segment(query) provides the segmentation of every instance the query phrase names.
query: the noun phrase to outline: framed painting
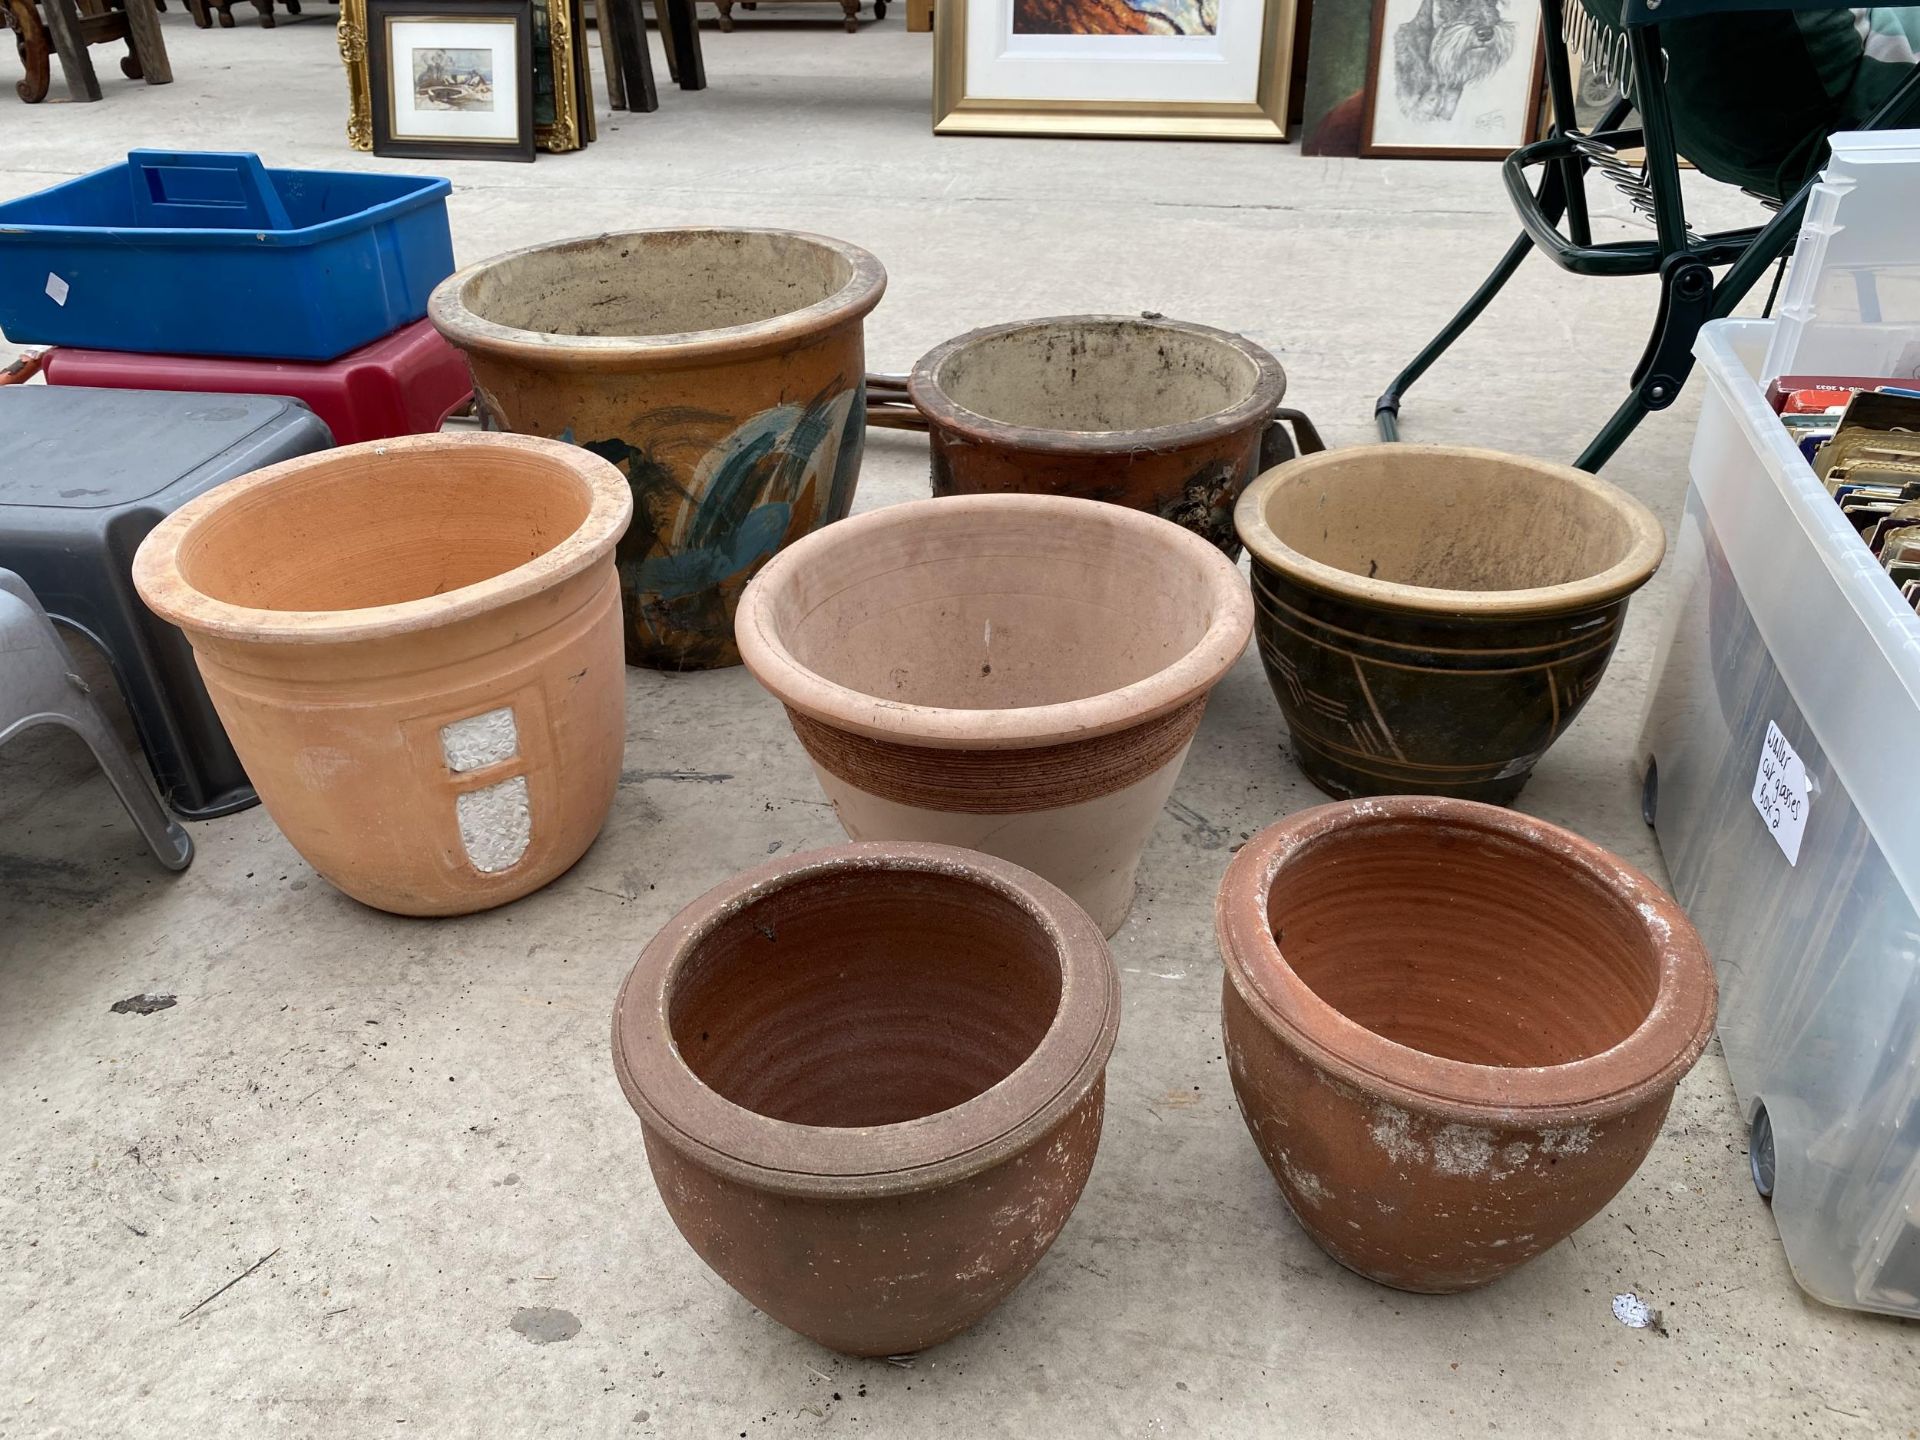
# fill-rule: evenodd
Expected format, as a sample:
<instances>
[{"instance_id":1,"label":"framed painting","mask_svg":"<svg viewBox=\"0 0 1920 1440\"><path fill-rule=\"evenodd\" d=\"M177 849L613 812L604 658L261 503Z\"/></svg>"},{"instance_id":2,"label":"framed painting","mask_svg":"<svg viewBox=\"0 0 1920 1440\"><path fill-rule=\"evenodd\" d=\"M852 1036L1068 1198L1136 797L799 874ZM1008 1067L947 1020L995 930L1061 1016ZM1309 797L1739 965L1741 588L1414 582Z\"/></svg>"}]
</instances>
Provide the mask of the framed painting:
<instances>
[{"instance_id":1,"label":"framed painting","mask_svg":"<svg viewBox=\"0 0 1920 1440\"><path fill-rule=\"evenodd\" d=\"M555 153L581 149L587 142L586 107L591 104L590 91L582 91L580 54L584 39L581 0L516 0L517 8L526 14L532 54L524 73L530 77L533 114L532 129L537 149ZM374 37L370 11L378 0L341 0L336 40L347 73L349 97L347 136L351 147L362 152L374 149L374 93L378 85L370 63ZM452 0L418 0L412 8L421 13L458 12L475 8ZM433 151L426 158L453 156L453 151ZM410 153L388 149L383 154Z\"/></svg>"},{"instance_id":2,"label":"framed painting","mask_svg":"<svg viewBox=\"0 0 1920 1440\"><path fill-rule=\"evenodd\" d=\"M510 159L531 162L534 157L533 85L531 15L526 0L444 0L444 4L401 0L367 0L367 64L371 96L371 141L374 154L418 158Z\"/></svg>"},{"instance_id":3,"label":"framed painting","mask_svg":"<svg viewBox=\"0 0 1920 1440\"><path fill-rule=\"evenodd\" d=\"M1538 135L1538 100L1543 88L1544 41L1539 0L1375 0L1362 154L1368 156L1434 158L1500 158Z\"/></svg>"},{"instance_id":4,"label":"framed painting","mask_svg":"<svg viewBox=\"0 0 1920 1440\"><path fill-rule=\"evenodd\" d=\"M935 12L934 130L939 134L976 134L1285 140L1296 0L942 0Z\"/></svg>"}]
</instances>

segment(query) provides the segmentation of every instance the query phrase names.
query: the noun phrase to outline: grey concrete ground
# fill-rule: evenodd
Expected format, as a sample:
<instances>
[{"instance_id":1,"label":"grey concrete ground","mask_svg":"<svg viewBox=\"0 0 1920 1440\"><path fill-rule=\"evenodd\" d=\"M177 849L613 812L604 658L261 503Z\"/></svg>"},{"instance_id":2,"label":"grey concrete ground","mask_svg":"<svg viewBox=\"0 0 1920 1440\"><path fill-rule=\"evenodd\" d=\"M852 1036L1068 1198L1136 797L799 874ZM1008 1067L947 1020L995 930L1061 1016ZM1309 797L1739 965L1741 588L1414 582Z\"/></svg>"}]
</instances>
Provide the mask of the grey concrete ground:
<instances>
[{"instance_id":1,"label":"grey concrete ground","mask_svg":"<svg viewBox=\"0 0 1920 1440\"><path fill-rule=\"evenodd\" d=\"M1138 907L1114 945L1127 990L1102 1155L1077 1213L1032 1281L976 1330L904 1367L836 1358L761 1317L700 1265L665 1217L608 1060L613 992L644 941L676 907L737 869L838 836L783 716L744 673L630 676L629 773L603 837L572 874L511 909L463 920L412 923L360 908L313 875L260 810L194 827L200 858L178 879L153 868L76 744L32 739L0 753L0 1071L9 1107L0 1177L0 1436L785 1435L1913 1435L1920 1329L1823 1307L1798 1292L1746 1172L1744 1133L1716 1051L1685 1085L1651 1161L1602 1215L1530 1268L1478 1295L1435 1300L1380 1290L1329 1262L1294 1224L1236 1116L1218 1042L1211 895L1234 842L1316 797L1285 756L1277 711L1251 656L1222 685L1144 863ZM929 44L893 16L853 37L782 7L706 37L712 89L609 121L591 152L528 166L378 162L343 148L344 87L322 4L313 20L209 34L165 17L178 82L161 90L108 79L104 104L24 107L0 95L0 199L105 164L133 145L257 147L275 163L451 172L461 258L602 227L717 221L810 227L866 244L891 267L891 288L868 331L875 366L895 369L962 328L1027 314L1148 309L1247 331L1283 357L1293 391L1336 443L1365 440L1373 394L1487 267L1512 228L1493 166L1308 160L1292 148L946 139L928 133ZM1601 420L1640 347L1650 291L1640 282L1577 282L1537 263L1409 407L1411 435L1568 456ZM1638 813L1633 749L1665 592L1657 582L1636 607L1610 678L1522 804L1659 869ZM1673 519L1683 490L1694 396L1648 425L1608 472ZM873 434L860 506L924 494L924 441ZM1631 1289L1665 1312L1665 1334L1623 1328L1609 1302ZM148 1016L108 1013L111 1002L147 990L176 993L177 1006ZM569 1312L572 1327L514 1317L540 1307ZM270 1254L271 1258L185 1320L182 1313ZM1702 196L1715 218L1743 213L1738 199Z\"/></svg>"}]
</instances>

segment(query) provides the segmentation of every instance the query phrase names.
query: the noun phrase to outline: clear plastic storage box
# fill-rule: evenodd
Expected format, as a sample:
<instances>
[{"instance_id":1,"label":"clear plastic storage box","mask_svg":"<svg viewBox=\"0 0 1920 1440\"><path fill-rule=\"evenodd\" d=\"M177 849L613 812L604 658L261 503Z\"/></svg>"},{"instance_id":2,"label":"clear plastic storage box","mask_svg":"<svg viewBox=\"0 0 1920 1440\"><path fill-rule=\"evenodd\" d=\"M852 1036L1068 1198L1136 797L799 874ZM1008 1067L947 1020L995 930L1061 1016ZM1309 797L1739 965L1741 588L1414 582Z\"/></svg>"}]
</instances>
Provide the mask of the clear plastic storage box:
<instances>
[{"instance_id":1,"label":"clear plastic storage box","mask_svg":"<svg viewBox=\"0 0 1920 1440\"><path fill-rule=\"evenodd\" d=\"M1902 339L1882 317L1869 321L1878 351L1847 350L1838 325L1816 336L1812 307L1797 315L1799 356L1783 360L1775 322L1723 321L1705 327L1697 344L1705 391L1681 529L1669 561L1676 587L1643 738L1648 810L1681 901L1715 955L1721 985L1720 1036L1738 1096L1754 1126L1752 1155L1797 1280L1829 1304L1920 1316L1920 754L1920 622L1814 475L1763 396L1771 344L1775 363L1864 375L1920 337L1920 305ZM1802 282L1803 298L1820 293L1822 273Z\"/></svg>"}]
</instances>

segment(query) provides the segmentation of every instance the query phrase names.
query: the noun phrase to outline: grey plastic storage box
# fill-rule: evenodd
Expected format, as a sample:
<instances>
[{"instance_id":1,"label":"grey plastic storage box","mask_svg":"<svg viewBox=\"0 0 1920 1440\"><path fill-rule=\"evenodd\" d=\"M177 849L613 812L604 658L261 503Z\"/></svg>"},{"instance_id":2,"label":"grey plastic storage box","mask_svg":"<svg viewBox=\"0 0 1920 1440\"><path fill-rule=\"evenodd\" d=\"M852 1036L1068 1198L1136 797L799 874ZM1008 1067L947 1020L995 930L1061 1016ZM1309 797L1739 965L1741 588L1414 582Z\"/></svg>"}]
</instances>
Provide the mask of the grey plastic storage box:
<instances>
[{"instance_id":1,"label":"grey plastic storage box","mask_svg":"<svg viewBox=\"0 0 1920 1440\"><path fill-rule=\"evenodd\" d=\"M1920 1316L1920 779L1912 749L1920 730L1920 625L1772 413L1758 379L1773 331L1771 322L1721 321L1705 326L1695 348L1707 382L1680 534L1668 561L1675 589L1642 743L1648 806L1675 888L1715 957L1721 986L1719 1031L1733 1083L1751 1123L1755 1182L1771 1192L1774 1216L1796 1279L1828 1304Z\"/></svg>"},{"instance_id":2,"label":"grey plastic storage box","mask_svg":"<svg viewBox=\"0 0 1920 1440\"><path fill-rule=\"evenodd\" d=\"M131 583L131 564L139 544L162 518L207 489L271 463L331 447L331 434L304 404L287 398L24 385L0 387L0 567L19 573L55 620L92 640L108 657L161 793L175 813L198 820L254 804L256 798L203 687L185 635L148 612Z\"/></svg>"}]
</instances>

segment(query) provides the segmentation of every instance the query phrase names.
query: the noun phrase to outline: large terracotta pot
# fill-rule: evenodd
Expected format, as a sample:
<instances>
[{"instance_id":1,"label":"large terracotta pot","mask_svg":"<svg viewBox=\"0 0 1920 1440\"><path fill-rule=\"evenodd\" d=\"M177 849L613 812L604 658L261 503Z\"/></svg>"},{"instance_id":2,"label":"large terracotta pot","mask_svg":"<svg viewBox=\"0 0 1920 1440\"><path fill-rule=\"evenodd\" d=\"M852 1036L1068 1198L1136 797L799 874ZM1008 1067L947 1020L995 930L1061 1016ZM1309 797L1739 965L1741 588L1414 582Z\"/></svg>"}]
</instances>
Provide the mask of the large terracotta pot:
<instances>
[{"instance_id":1,"label":"large terracotta pot","mask_svg":"<svg viewBox=\"0 0 1920 1440\"><path fill-rule=\"evenodd\" d=\"M919 362L909 380L909 394L929 424L934 496L1005 492L1066 495L1121 504L1181 523L1237 559L1241 549L1233 528L1233 504L1258 471L1263 435L1286 391L1285 372L1267 351L1238 335L1198 325L1166 320L1088 315L1018 322L971 331L934 349Z\"/></svg>"},{"instance_id":2,"label":"large terracotta pot","mask_svg":"<svg viewBox=\"0 0 1920 1440\"><path fill-rule=\"evenodd\" d=\"M1236 525L1251 555L1260 652L1305 775L1331 796L1426 792L1507 804L1521 791L1542 753L1565 731L1598 684L1618 638L1630 595L1652 576L1664 553L1664 531L1648 509L1609 483L1569 467L1480 449L1389 444L1338 450L1293 461L1259 477L1237 505Z\"/></svg>"},{"instance_id":3,"label":"large terracotta pot","mask_svg":"<svg viewBox=\"0 0 1920 1440\"><path fill-rule=\"evenodd\" d=\"M1214 548L1179 526L1117 506L1059 497L992 495L906 503L858 516L800 542L768 564L741 603L738 625L741 652L756 678L783 703L845 830L854 839L923 839L984 851L1032 869L1070 894L1111 936L1127 917L1141 849L1176 781L1210 691L1245 649L1253 608L1235 567Z\"/></svg>"},{"instance_id":4,"label":"large terracotta pot","mask_svg":"<svg viewBox=\"0 0 1920 1440\"><path fill-rule=\"evenodd\" d=\"M662 1200L687 1241L720 1276L765 1313L825 1346L856 1355L910 1354L959 1333L1000 1303L1038 1263L1072 1212L1092 1166L1103 1120L1104 1072L1119 1024L1119 983L1105 943L1087 916L1055 887L1009 864L944 846L848 845L782 860L728 880L678 913L648 945L619 993L612 1037L620 1085L643 1123L647 1156Z\"/></svg>"},{"instance_id":5,"label":"large terracotta pot","mask_svg":"<svg viewBox=\"0 0 1920 1440\"><path fill-rule=\"evenodd\" d=\"M509 253L461 271L438 285L428 307L434 324L469 357L479 403L493 427L571 441L616 464L632 486L637 516L619 551L628 663L673 671L738 664L732 622L739 594L762 562L790 542L849 513L865 438L863 319L884 293L885 273L871 253L837 240L771 229L642 230L560 242Z\"/></svg>"},{"instance_id":6,"label":"large terracotta pot","mask_svg":"<svg viewBox=\"0 0 1920 1440\"><path fill-rule=\"evenodd\" d=\"M400 914L437 915L477 911L522 897L571 867L598 834L616 788L623 750L625 683L613 549L631 514L630 494L614 467L569 445L501 435L436 435L377 441L293 459L224 484L189 503L153 529L136 556L133 579L150 608L185 631L216 709L265 807L299 852L332 883L362 902Z\"/></svg>"},{"instance_id":7,"label":"large terracotta pot","mask_svg":"<svg viewBox=\"0 0 1920 1440\"><path fill-rule=\"evenodd\" d=\"M1569 831L1496 807L1445 798L1396 797L1309 808L1261 832L1235 856L1220 890L1215 919L1224 964L1223 1023L1231 1078L1247 1127L1300 1222L1331 1256L1367 1277L1406 1291L1453 1292L1487 1284L1555 1244L1604 1207L1638 1168L1658 1134L1675 1090L1713 1032L1716 988L1709 958L1680 907L1640 872Z\"/></svg>"}]
</instances>

